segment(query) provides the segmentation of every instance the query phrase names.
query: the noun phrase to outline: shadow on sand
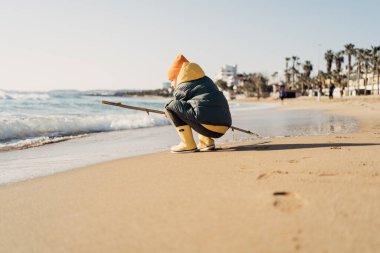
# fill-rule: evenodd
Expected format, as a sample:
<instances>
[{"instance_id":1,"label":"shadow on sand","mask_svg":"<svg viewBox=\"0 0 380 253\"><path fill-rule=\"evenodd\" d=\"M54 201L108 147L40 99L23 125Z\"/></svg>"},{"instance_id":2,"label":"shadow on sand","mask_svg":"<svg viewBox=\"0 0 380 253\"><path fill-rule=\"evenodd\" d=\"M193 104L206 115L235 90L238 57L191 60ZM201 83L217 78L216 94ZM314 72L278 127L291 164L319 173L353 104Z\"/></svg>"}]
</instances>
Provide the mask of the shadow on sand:
<instances>
[{"instance_id":1,"label":"shadow on sand","mask_svg":"<svg viewBox=\"0 0 380 253\"><path fill-rule=\"evenodd\" d=\"M380 145L380 143L319 143L297 144L268 144L271 142L261 142L263 143L252 144L226 148L218 148L215 150L219 152L232 151L269 151L282 150L301 149L320 148L324 148L339 149L343 147L349 147L372 146L376 146Z\"/></svg>"}]
</instances>

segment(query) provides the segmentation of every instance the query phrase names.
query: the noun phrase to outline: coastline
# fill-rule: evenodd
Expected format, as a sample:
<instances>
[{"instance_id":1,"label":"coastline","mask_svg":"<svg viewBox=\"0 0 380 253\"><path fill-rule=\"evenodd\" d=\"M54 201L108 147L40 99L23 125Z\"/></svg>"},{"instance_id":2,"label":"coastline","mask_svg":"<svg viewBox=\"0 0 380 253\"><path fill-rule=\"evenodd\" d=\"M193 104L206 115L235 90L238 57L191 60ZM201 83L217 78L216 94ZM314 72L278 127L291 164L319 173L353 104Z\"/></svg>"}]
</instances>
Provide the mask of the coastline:
<instances>
[{"instance_id":1,"label":"coastline","mask_svg":"<svg viewBox=\"0 0 380 253\"><path fill-rule=\"evenodd\" d=\"M85 135L81 138L71 138L60 143L52 143L55 139L49 140L47 144L31 148L0 153L0 185L18 182L65 171L118 159L165 151L169 150L170 146L179 141L171 125L161 126L95 133ZM251 130L260 135L260 139L269 139L279 137L323 135L338 132L342 133L354 131L357 127L356 121L352 117L329 115L320 110L299 110L295 113L291 110L278 110L273 108L279 107L279 103L243 103L238 101L231 104L231 112L234 120L233 125L245 129ZM258 136L252 136L236 131L229 131L221 138L216 140L217 146L245 141L256 140ZM154 115L150 116L140 112L136 122L142 119L146 123L163 119ZM193 133L196 141L197 141L197 134Z\"/></svg>"},{"instance_id":2,"label":"coastline","mask_svg":"<svg viewBox=\"0 0 380 253\"><path fill-rule=\"evenodd\" d=\"M0 252L117 252L121 251L142 252L356 252L373 252L380 247L380 240L377 235L380 231L380 202L378 197L380 193L380 158L376 155L380 150L380 97L364 98L331 101L323 100L318 103L310 99L285 100L284 109L314 109L325 110L329 113L354 117L360 124L357 132L331 135L278 138L267 140L257 140L240 143L226 144L216 152L206 152L183 155L175 155L164 152L116 160L9 185L0 186L0 212L2 216L0 223Z\"/></svg>"}]
</instances>

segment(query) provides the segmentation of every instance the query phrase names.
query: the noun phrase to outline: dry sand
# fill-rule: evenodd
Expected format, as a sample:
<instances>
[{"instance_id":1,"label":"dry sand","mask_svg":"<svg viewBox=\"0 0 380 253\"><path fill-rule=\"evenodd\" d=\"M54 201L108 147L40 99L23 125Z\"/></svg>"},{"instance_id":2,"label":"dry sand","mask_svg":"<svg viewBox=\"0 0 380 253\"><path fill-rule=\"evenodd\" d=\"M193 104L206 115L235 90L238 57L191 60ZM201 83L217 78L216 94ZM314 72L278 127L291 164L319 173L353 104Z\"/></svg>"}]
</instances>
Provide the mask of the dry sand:
<instances>
[{"instance_id":1,"label":"dry sand","mask_svg":"<svg viewBox=\"0 0 380 253\"><path fill-rule=\"evenodd\" d=\"M314 108L327 110L331 113L351 115L360 121L360 129L357 133L320 136L260 140L226 146L216 152L206 152L181 155L176 155L166 152L119 160L28 181L0 187L0 252L238 252L380 252L380 97L315 102L309 99L286 100L284 109Z\"/></svg>"}]
</instances>

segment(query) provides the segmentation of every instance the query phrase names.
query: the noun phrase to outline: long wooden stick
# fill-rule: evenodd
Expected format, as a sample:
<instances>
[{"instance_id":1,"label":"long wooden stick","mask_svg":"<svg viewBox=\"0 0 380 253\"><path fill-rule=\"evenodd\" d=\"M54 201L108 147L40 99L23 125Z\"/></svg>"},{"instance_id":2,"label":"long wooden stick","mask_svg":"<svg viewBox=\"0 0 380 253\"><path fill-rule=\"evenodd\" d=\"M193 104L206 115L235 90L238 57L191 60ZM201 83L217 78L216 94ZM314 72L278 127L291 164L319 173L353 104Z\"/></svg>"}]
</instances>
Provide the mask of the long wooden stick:
<instances>
[{"instance_id":1,"label":"long wooden stick","mask_svg":"<svg viewBox=\"0 0 380 253\"><path fill-rule=\"evenodd\" d=\"M161 114L165 114L165 112L163 111L138 107L126 105L119 102L114 102L103 100L102 103L105 104L120 107L135 110L143 111L149 114L150 112L155 113ZM246 133L252 135L256 135L254 136L260 137L259 135L248 130L246 130L236 127L232 126L230 127L232 131L238 131Z\"/></svg>"},{"instance_id":2,"label":"long wooden stick","mask_svg":"<svg viewBox=\"0 0 380 253\"><path fill-rule=\"evenodd\" d=\"M157 110L144 108L140 107L131 106L122 104L123 103L117 102L118 103L103 100L102 103L105 104L109 105L116 106L129 109L136 110L144 111L148 113L149 114L150 112L155 113L161 114L165 114L165 112Z\"/></svg>"}]
</instances>

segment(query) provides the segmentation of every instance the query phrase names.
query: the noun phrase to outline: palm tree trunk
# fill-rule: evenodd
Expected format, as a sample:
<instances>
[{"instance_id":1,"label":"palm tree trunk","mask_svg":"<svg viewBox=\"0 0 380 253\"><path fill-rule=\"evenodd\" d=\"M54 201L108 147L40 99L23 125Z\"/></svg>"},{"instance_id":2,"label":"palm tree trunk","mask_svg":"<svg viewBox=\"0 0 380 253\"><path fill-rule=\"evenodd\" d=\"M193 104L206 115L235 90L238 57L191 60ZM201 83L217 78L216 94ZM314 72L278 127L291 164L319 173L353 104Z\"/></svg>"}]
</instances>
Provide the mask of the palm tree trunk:
<instances>
[{"instance_id":1,"label":"palm tree trunk","mask_svg":"<svg viewBox=\"0 0 380 253\"><path fill-rule=\"evenodd\" d=\"M347 90L348 97L350 94L350 88L349 90L350 86L350 82L351 66L351 60L349 55L348 65L349 63L348 70L347 82L347 86L348 92Z\"/></svg>"},{"instance_id":2,"label":"palm tree trunk","mask_svg":"<svg viewBox=\"0 0 380 253\"><path fill-rule=\"evenodd\" d=\"M357 72L357 95L356 93L357 97L359 95L360 83L360 68L358 65ZM360 61L359 64L360 66Z\"/></svg>"},{"instance_id":3,"label":"palm tree trunk","mask_svg":"<svg viewBox=\"0 0 380 253\"><path fill-rule=\"evenodd\" d=\"M366 65L365 69L365 73L364 88L364 92L365 94L363 95L367 95L367 80L368 68Z\"/></svg>"},{"instance_id":4,"label":"palm tree trunk","mask_svg":"<svg viewBox=\"0 0 380 253\"><path fill-rule=\"evenodd\" d=\"M295 74L293 69L292 78L292 88L294 88L295 84L294 86L295 78Z\"/></svg>"},{"instance_id":5,"label":"palm tree trunk","mask_svg":"<svg viewBox=\"0 0 380 253\"><path fill-rule=\"evenodd\" d=\"M377 86L378 90L377 94L379 95L380 93L380 81L379 83L380 72L378 68L377 71L377 82L378 88Z\"/></svg>"},{"instance_id":6,"label":"palm tree trunk","mask_svg":"<svg viewBox=\"0 0 380 253\"><path fill-rule=\"evenodd\" d=\"M375 77L375 70L376 64L373 65L372 76L372 87L371 94L374 95L374 91Z\"/></svg>"}]
</instances>

